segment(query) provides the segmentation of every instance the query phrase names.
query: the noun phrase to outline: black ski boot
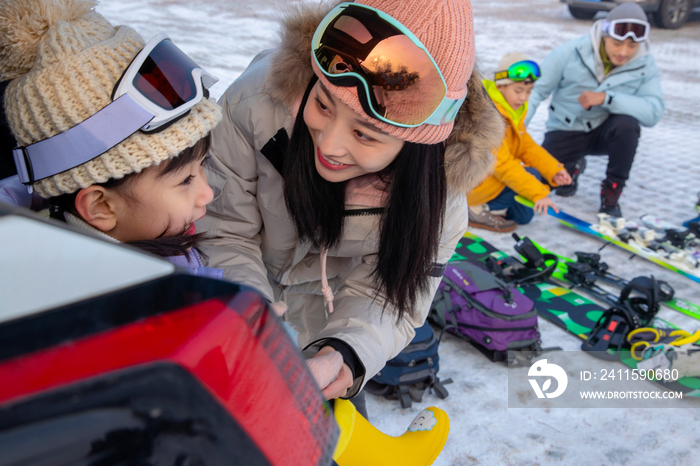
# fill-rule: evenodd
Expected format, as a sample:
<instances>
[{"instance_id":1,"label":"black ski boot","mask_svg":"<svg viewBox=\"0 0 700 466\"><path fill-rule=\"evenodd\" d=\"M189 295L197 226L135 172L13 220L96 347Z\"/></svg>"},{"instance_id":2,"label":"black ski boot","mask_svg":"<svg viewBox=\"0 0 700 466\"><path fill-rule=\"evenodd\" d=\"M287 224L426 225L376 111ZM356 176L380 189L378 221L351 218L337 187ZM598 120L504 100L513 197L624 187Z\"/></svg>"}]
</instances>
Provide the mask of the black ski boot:
<instances>
[{"instance_id":1,"label":"black ski boot","mask_svg":"<svg viewBox=\"0 0 700 466\"><path fill-rule=\"evenodd\" d=\"M570 174L573 182L569 185L567 185L556 188L555 192L558 196L567 197L573 196L576 193L578 185L577 181L579 176L582 174L586 167L586 160L584 156L575 163L571 169L567 168Z\"/></svg>"},{"instance_id":2,"label":"black ski boot","mask_svg":"<svg viewBox=\"0 0 700 466\"><path fill-rule=\"evenodd\" d=\"M608 214L613 217L623 217L619 206L618 201L624 186L624 182L615 182L607 178L601 183L601 206L599 212Z\"/></svg>"}]
</instances>

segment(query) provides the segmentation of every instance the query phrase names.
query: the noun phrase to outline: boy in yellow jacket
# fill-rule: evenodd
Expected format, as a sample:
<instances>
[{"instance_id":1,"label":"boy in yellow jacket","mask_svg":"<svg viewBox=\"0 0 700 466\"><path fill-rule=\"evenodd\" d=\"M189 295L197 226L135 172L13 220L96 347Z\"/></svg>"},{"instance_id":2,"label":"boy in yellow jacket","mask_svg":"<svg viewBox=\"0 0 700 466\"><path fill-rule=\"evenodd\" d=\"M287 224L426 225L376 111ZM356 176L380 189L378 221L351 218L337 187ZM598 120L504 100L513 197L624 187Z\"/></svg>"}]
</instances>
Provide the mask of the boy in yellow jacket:
<instances>
[{"instance_id":1,"label":"boy in yellow jacket","mask_svg":"<svg viewBox=\"0 0 700 466\"><path fill-rule=\"evenodd\" d=\"M505 55L501 60L494 81L484 80L483 83L487 91L506 121L506 131L503 141L496 154L496 161L493 174L467 195L469 207L469 222L471 227L480 228L501 232L513 231L520 224L526 224L531 220L534 214L533 210L518 203L514 199L516 194L534 202L534 212L543 213L550 206L558 213L558 209L549 196L551 186L569 185L572 180L565 167L533 140L526 130L524 122L527 111L527 103L535 81L540 75L539 67L522 53L514 52ZM540 182L543 177L550 185Z\"/></svg>"}]
</instances>

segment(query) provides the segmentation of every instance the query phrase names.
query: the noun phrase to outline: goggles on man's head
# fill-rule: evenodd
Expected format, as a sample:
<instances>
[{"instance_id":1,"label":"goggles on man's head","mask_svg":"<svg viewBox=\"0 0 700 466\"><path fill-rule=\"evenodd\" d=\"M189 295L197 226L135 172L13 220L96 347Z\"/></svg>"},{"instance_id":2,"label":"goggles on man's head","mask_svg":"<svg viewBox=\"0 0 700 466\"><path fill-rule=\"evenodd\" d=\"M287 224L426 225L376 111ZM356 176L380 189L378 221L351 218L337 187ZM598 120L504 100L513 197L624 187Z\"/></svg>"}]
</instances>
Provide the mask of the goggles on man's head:
<instances>
[{"instance_id":1,"label":"goggles on man's head","mask_svg":"<svg viewBox=\"0 0 700 466\"><path fill-rule=\"evenodd\" d=\"M516 82L533 82L540 78L541 74L539 66L535 62L528 60L520 61L513 64L506 70L498 71L495 74L495 81L503 79L509 79Z\"/></svg>"},{"instance_id":2,"label":"goggles on man's head","mask_svg":"<svg viewBox=\"0 0 700 466\"><path fill-rule=\"evenodd\" d=\"M609 36L617 40L623 41L630 36L635 42L640 42L647 39L650 31L650 24L646 21L634 19L623 19L621 20L605 21L603 24L603 31L608 33Z\"/></svg>"},{"instance_id":3,"label":"goggles on man's head","mask_svg":"<svg viewBox=\"0 0 700 466\"><path fill-rule=\"evenodd\" d=\"M447 85L439 68L425 47L415 35L398 21L380 10L360 4L343 3L335 7L321 22L312 38L312 51L315 62L328 81L337 86L357 88L359 100L366 114L373 118L400 127L415 127L423 124L442 125L453 121L466 96L460 99L447 98Z\"/></svg>"},{"instance_id":4,"label":"goggles on man's head","mask_svg":"<svg viewBox=\"0 0 700 466\"><path fill-rule=\"evenodd\" d=\"M187 115L192 107L208 96L207 89L219 80L199 67L164 34L158 34L152 38L136 56L115 86L112 96L112 102L82 122L66 131L28 146L14 148L13 154L20 180L30 186L36 181L53 176L83 164L99 156L139 130L146 132L157 132Z\"/></svg>"}]
</instances>

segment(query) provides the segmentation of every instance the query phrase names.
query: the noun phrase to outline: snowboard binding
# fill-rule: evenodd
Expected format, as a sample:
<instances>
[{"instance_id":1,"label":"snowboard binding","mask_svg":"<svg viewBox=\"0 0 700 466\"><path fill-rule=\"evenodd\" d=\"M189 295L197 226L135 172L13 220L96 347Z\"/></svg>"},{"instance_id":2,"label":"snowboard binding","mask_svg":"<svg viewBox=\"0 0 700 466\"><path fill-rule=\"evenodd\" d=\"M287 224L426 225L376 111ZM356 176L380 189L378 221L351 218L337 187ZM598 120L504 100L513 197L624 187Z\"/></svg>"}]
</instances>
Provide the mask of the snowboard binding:
<instances>
[{"instance_id":1,"label":"snowboard binding","mask_svg":"<svg viewBox=\"0 0 700 466\"><path fill-rule=\"evenodd\" d=\"M590 333L589 338L582 343L581 350L590 352L597 357L608 360L616 360L620 358L621 350L629 346L627 338L630 333L649 324L658 311L660 306L661 293L659 282L653 277L637 277L630 281L623 289L620 295L619 302L603 313L596 326ZM633 292L637 292L638 296L631 296Z\"/></svg>"},{"instance_id":2,"label":"snowboard binding","mask_svg":"<svg viewBox=\"0 0 700 466\"><path fill-rule=\"evenodd\" d=\"M530 239L526 237L522 238L514 232L512 235L516 242L514 246L515 251L525 259L522 269L518 270L518 275L513 281L516 285L543 282L550 278L552 274L556 269L558 264L558 259L556 255L548 253L542 253L534 244Z\"/></svg>"},{"instance_id":3,"label":"snowboard binding","mask_svg":"<svg viewBox=\"0 0 700 466\"><path fill-rule=\"evenodd\" d=\"M581 345L581 350L590 352L596 357L607 360L616 360L620 358L621 351L626 343L626 336L631 330L634 324L631 312L623 306L618 307L613 307L604 312L595 328L591 332L586 340Z\"/></svg>"},{"instance_id":4,"label":"snowboard binding","mask_svg":"<svg viewBox=\"0 0 700 466\"><path fill-rule=\"evenodd\" d=\"M607 272L609 268L608 264L604 262L601 262L601 258L600 254L596 253L589 253L577 251L575 254L579 263L586 264L590 266L593 270L603 272Z\"/></svg>"},{"instance_id":5,"label":"snowboard binding","mask_svg":"<svg viewBox=\"0 0 700 466\"><path fill-rule=\"evenodd\" d=\"M520 261L516 258L509 256L499 260L492 257L488 257L485 262L486 267L493 275L502 280L515 286L526 284L540 283L546 281L556 269L558 264L558 259L555 254L541 253L528 237L522 238L514 232L512 235L516 242L514 249L524 258L525 262Z\"/></svg>"}]
</instances>

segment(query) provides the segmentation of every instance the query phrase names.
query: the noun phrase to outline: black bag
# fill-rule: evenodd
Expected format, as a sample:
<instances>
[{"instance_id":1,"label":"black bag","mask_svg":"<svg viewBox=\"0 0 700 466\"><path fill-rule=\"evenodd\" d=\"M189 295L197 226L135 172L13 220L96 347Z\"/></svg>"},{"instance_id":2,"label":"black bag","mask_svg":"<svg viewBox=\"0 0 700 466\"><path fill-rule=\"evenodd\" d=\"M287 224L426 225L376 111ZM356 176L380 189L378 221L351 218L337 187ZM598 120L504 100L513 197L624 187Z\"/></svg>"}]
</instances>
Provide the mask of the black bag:
<instances>
[{"instance_id":1,"label":"black bag","mask_svg":"<svg viewBox=\"0 0 700 466\"><path fill-rule=\"evenodd\" d=\"M388 361L383 369L365 385L365 389L370 393L375 395L384 396L388 399L399 399L402 408L410 408L413 401L420 402L426 390L433 389L436 395L443 400L449 395L443 385L453 382L449 379L441 382L437 376L439 369L438 340L431 326L427 322L421 327L416 329L416 335L408 346L394 358Z\"/></svg>"}]
</instances>

